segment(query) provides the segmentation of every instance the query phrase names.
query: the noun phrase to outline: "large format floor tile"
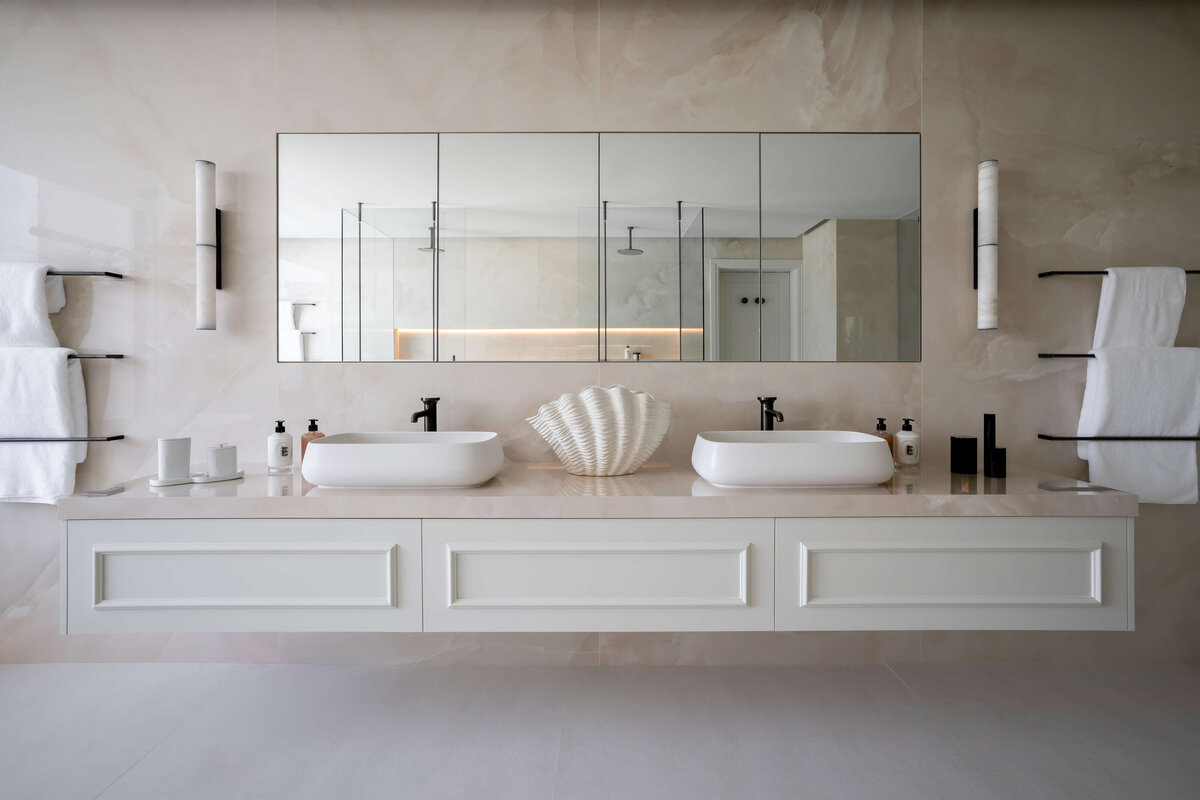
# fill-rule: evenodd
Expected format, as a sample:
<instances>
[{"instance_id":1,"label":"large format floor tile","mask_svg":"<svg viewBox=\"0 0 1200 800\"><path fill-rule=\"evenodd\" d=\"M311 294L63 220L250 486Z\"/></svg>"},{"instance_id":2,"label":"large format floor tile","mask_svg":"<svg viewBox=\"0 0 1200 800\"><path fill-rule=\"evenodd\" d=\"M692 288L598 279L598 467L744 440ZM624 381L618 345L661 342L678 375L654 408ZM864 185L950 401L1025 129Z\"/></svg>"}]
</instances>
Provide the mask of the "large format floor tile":
<instances>
[{"instance_id":1,"label":"large format floor tile","mask_svg":"<svg viewBox=\"0 0 1200 800\"><path fill-rule=\"evenodd\" d=\"M972 768L943 729L884 665L855 667L765 668L628 668L582 671L565 713L556 796L564 798L871 798L983 798L1003 796L990 790L986 776Z\"/></svg>"},{"instance_id":2,"label":"large format floor tile","mask_svg":"<svg viewBox=\"0 0 1200 800\"><path fill-rule=\"evenodd\" d=\"M895 665L901 679L947 727L962 748L1012 798L1200 798L1200 667L1160 665L965 664L961 665Z\"/></svg>"},{"instance_id":3,"label":"large format floor tile","mask_svg":"<svg viewBox=\"0 0 1200 800\"><path fill-rule=\"evenodd\" d=\"M554 773L563 689L571 671L551 668L440 668L275 666L244 675L101 796L106 800L118 798L336 798L379 797L446 798L548 798Z\"/></svg>"},{"instance_id":4,"label":"large format floor tile","mask_svg":"<svg viewBox=\"0 0 1200 800\"><path fill-rule=\"evenodd\" d=\"M246 668L220 665L106 664L59 664L55 665L12 665L0 667L0 796L8 800L95 797L205 705L224 682Z\"/></svg>"}]
</instances>

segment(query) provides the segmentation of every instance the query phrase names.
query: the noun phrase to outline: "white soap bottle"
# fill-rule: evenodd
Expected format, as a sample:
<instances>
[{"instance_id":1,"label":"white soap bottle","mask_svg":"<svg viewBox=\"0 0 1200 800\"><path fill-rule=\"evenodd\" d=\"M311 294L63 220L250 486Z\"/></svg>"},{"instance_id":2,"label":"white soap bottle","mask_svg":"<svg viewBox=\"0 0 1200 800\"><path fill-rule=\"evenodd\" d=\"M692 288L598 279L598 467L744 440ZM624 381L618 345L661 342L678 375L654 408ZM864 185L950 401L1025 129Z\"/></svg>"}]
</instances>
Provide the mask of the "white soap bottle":
<instances>
[{"instance_id":1,"label":"white soap bottle","mask_svg":"<svg viewBox=\"0 0 1200 800\"><path fill-rule=\"evenodd\" d=\"M291 434L286 433L283 420L276 420L275 431L267 439L267 464L269 473L281 473L290 472L293 467L293 440Z\"/></svg>"},{"instance_id":2,"label":"white soap bottle","mask_svg":"<svg viewBox=\"0 0 1200 800\"><path fill-rule=\"evenodd\" d=\"M895 462L901 466L918 465L920 457L920 434L913 431L911 418L904 418L901 430L894 434L894 449L893 453Z\"/></svg>"}]
</instances>

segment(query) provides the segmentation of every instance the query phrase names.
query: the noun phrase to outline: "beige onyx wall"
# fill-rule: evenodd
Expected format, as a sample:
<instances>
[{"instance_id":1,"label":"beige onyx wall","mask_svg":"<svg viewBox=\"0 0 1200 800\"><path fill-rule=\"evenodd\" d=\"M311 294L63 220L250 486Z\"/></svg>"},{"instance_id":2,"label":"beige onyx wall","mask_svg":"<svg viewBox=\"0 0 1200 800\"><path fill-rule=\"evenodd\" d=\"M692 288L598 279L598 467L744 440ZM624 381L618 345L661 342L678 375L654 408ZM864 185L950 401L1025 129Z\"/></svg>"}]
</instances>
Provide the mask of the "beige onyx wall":
<instances>
[{"instance_id":1,"label":"beige onyx wall","mask_svg":"<svg viewBox=\"0 0 1200 800\"><path fill-rule=\"evenodd\" d=\"M130 275L126 282L72 281L70 307L55 324L66 345L129 353L126 362L87 366L91 430L126 433L126 441L93 446L79 483L93 488L152 471L155 437L188 434L199 442L235 441L248 461L262 447L272 419L320 417L327 430L404 428L421 394L438 394L446 426L497 429L511 459L546 460L551 454L521 420L545 400L592 382L637 385L673 403L676 415L659 457L681 462L697 430L755 424L755 394L778 394L790 427L867 427L875 416L915 416L925 433L925 457L944 464L948 434L978 430L980 413L994 410L1012 461L1082 475L1071 448L1035 440L1036 431L1070 429L1083 389L1079 365L1038 362L1038 350L1086 347L1098 286L1085 280L1037 281L1038 268L1196 263L1195 209L1200 203L1199 19L1190 4L747 2L732 0L545 2L102 0L91 3L13 0L0 5L0 124L0 257L53 261L63 268L112 267ZM339 130L655 130L918 131L923 132L923 361L919 364L359 364L275 363L275 132ZM777 663L984 659L1200 660L1200 512L1194 507L1143 507L1137 545L1137 633L921 633L553 635L263 635L58 637L58 525L50 508L6 505L0 516L0 661L243 661L604 664ZM974 332L969 220L976 162L986 156L1001 162L1001 329L993 334ZM193 161L214 159L224 220L226 281L216 332L193 332ZM1180 341L1200 345L1200 310L1192 300Z\"/></svg>"}]
</instances>

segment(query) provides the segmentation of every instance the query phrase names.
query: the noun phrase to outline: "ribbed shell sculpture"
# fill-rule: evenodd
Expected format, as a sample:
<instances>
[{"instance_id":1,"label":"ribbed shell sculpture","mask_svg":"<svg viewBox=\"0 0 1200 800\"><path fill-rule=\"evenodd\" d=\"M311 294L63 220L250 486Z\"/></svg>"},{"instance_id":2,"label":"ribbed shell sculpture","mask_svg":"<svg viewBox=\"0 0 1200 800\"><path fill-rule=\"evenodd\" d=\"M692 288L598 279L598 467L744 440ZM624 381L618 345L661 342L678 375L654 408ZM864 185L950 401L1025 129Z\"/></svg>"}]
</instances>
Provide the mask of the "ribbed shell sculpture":
<instances>
[{"instance_id":1,"label":"ribbed shell sculpture","mask_svg":"<svg viewBox=\"0 0 1200 800\"><path fill-rule=\"evenodd\" d=\"M576 394L565 393L556 400L541 406L536 415L526 420L546 441L570 474L587 476L619 476L636 472L662 442L670 422L670 405L655 399L647 393L633 391L623 386L604 388L595 385L583 388Z\"/></svg>"}]
</instances>

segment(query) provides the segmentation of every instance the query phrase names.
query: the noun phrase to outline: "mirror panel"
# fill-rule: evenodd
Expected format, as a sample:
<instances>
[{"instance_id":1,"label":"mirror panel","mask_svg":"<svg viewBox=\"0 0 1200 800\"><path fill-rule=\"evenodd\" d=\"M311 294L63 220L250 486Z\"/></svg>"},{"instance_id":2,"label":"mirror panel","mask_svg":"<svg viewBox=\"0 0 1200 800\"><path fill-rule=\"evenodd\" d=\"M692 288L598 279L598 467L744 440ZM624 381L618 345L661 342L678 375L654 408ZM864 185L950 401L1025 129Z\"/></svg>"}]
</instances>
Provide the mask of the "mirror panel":
<instances>
[{"instance_id":1,"label":"mirror panel","mask_svg":"<svg viewBox=\"0 0 1200 800\"><path fill-rule=\"evenodd\" d=\"M439 221L438 361L594 361L598 359L597 144L597 134L442 134Z\"/></svg>"},{"instance_id":2,"label":"mirror panel","mask_svg":"<svg viewBox=\"0 0 1200 800\"><path fill-rule=\"evenodd\" d=\"M437 134L279 134L278 139L278 340L280 361L362 361L431 360L433 351L433 254L413 255L417 244L426 241L437 194ZM402 350L397 332L401 330L414 330Z\"/></svg>"},{"instance_id":3,"label":"mirror panel","mask_svg":"<svg viewBox=\"0 0 1200 800\"><path fill-rule=\"evenodd\" d=\"M920 361L920 143L918 134L762 134L763 274L767 309L780 288L770 285L789 271L798 278L792 299L791 346L768 346L768 325L764 319L763 360L840 361Z\"/></svg>"},{"instance_id":4,"label":"mirror panel","mask_svg":"<svg viewBox=\"0 0 1200 800\"><path fill-rule=\"evenodd\" d=\"M717 274L706 266L735 252L754 264L747 274L757 276L758 242L758 134L737 133L613 133L600 136L600 185L604 242L602 267L604 291L602 330L605 360L622 360L627 347L644 360L733 360L733 348L751 360L758 360L758 308L734 316L721 312L720 287L712 283Z\"/></svg>"},{"instance_id":5,"label":"mirror panel","mask_svg":"<svg viewBox=\"0 0 1200 800\"><path fill-rule=\"evenodd\" d=\"M920 361L920 134L674 133L279 134L278 352L280 361L623 361L627 351L649 361Z\"/></svg>"}]
</instances>

